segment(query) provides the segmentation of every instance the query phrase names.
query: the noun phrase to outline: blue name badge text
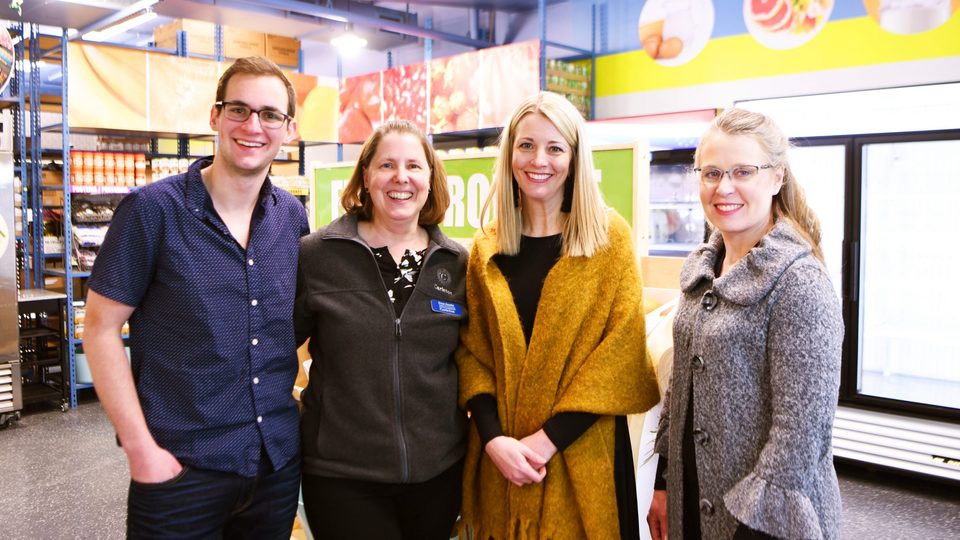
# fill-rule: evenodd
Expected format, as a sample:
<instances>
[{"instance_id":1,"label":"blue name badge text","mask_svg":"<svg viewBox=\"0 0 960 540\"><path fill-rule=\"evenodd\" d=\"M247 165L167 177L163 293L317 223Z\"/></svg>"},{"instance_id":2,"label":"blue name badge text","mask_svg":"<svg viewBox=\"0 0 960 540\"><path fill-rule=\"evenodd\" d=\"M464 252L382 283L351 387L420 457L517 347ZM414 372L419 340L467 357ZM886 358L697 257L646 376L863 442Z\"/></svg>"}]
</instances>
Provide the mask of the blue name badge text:
<instances>
[{"instance_id":1,"label":"blue name badge text","mask_svg":"<svg viewBox=\"0 0 960 540\"><path fill-rule=\"evenodd\" d=\"M462 306L456 303L443 301L435 299L431 299L431 307L434 312L455 315L462 315L463 311Z\"/></svg>"}]
</instances>

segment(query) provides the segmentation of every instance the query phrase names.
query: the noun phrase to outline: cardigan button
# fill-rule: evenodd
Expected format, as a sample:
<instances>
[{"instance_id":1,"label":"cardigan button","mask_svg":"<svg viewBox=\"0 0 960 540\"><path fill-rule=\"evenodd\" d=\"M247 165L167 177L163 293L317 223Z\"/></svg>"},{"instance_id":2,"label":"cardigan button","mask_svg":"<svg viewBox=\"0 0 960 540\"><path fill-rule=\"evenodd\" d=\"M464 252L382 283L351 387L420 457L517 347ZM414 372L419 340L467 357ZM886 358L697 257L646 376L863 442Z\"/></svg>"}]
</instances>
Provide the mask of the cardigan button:
<instances>
[{"instance_id":1,"label":"cardigan button","mask_svg":"<svg viewBox=\"0 0 960 540\"><path fill-rule=\"evenodd\" d=\"M709 500L705 499L700 499L699 505L701 512L705 515L710 516L714 514L714 506Z\"/></svg>"},{"instance_id":2,"label":"cardigan button","mask_svg":"<svg viewBox=\"0 0 960 540\"><path fill-rule=\"evenodd\" d=\"M702 357L696 354L691 360L692 368L697 371L701 371L704 369L705 363Z\"/></svg>"},{"instance_id":3,"label":"cardigan button","mask_svg":"<svg viewBox=\"0 0 960 540\"><path fill-rule=\"evenodd\" d=\"M711 311L718 304L718 299L712 290L708 290L703 294L701 301L702 306L708 311Z\"/></svg>"},{"instance_id":4,"label":"cardigan button","mask_svg":"<svg viewBox=\"0 0 960 540\"><path fill-rule=\"evenodd\" d=\"M703 430L699 429L693 429L693 437L695 442L701 445L707 445L710 441L710 437L709 433Z\"/></svg>"}]
</instances>

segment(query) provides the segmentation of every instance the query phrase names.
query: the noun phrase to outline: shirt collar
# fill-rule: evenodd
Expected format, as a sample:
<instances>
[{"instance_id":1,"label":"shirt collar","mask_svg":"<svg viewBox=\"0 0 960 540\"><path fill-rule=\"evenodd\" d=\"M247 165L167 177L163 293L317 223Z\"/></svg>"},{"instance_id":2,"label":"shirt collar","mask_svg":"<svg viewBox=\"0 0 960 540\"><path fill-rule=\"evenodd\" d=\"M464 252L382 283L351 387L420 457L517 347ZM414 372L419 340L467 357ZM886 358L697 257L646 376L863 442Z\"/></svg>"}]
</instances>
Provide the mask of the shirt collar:
<instances>
[{"instance_id":1,"label":"shirt collar","mask_svg":"<svg viewBox=\"0 0 960 540\"><path fill-rule=\"evenodd\" d=\"M213 156L208 156L197 159L190 165L186 174L186 204L194 215L202 218L208 213L214 212L212 200L202 179L201 170L211 165L213 161ZM268 175L262 185L258 195L259 205L263 207L278 205L278 195Z\"/></svg>"},{"instance_id":2,"label":"shirt collar","mask_svg":"<svg viewBox=\"0 0 960 540\"><path fill-rule=\"evenodd\" d=\"M766 236L725 274L717 279L715 270L717 259L724 251L723 239L719 231L714 231L707 243L703 244L693 251L685 263L681 272L680 283L683 292L689 292L698 286L702 280L712 281L713 290L718 295L732 302L742 305L752 305L758 302L771 290L785 270L798 259L810 253L810 247L807 243L786 220L780 219Z\"/></svg>"},{"instance_id":3,"label":"shirt collar","mask_svg":"<svg viewBox=\"0 0 960 540\"><path fill-rule=\"evenodd\" d=\"M356 215L350 214L346 214L338 218L322 229L321 235L325 238L347 238L359 240L360 236L358 230L358 220ZM451 251L458 252L459 244L445 236L437 225L423 225L424 229L427 231L430 243Z\"/></svg>"}]
</instances>

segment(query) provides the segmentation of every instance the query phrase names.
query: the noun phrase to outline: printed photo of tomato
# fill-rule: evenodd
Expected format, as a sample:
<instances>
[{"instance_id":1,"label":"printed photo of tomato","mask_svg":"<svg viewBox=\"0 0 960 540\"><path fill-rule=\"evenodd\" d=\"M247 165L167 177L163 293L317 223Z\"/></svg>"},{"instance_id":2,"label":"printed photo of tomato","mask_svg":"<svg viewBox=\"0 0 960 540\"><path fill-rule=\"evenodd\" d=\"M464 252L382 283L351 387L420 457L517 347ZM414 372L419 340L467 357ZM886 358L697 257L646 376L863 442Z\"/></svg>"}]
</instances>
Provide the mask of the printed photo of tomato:
<instances>
[{"instance_id":1,"label":"printed photo of tomato","mask_svg":"<svg viewBox=\"0 0 960 540\"><path fill-rule=\"evenodd\" d=\"M341 81L339 97L340 107L340 115L338 129L338 140L342 143L361 143L382 123L381 106L381 72L375 72L369 74L353 77L345 78Z\"/></svg>"},{"instance_id":2,"label":"printed photo of tomato","mask_svg":"<svg viewBox=\"0 0 960 540\"><path fill-rule=\"evenodd\" d=\"M383 71L383 114L384 120L395 119L409 120L425 133L427 132L427 73L426 64L422 62L393 68Z\"/></svg>"},{"instance_id":3,"label":"printed photo of tomato","mask_svg":"<svg viewBox=\"0 0 960 540\"><path fill-rule=\"evenodd\" d=\"M450 57L433 60L430 64L431 88L431 102L430 133L441 133L474 130L478 127L479 88L483 83L479 72L480 52L470 52Z\"/></svg>"}]
</instances>

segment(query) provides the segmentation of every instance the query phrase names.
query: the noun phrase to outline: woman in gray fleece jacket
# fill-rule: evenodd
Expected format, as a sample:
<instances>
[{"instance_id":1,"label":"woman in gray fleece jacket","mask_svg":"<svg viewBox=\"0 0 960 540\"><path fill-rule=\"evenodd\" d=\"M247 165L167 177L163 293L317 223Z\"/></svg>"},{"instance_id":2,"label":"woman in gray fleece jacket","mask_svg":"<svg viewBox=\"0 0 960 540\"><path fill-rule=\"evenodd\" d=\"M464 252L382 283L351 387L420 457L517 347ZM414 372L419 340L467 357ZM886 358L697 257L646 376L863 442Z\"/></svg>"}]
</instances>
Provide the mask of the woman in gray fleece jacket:
<instances>
[{"instance_id":1,"label":"woman in gray fleece jacket","mask_svg":"<svg viewBox=\"0 0 960 540\"><path fill-rule=\"evenodd\" d=\"M704 135L694 157L705 215L716 230L686 261L681 273L682 298L675 321L673 370L658 433L657 450L666 461L666 491L658 486L648 518L653 538L693 539L766 538L799 539L834 539L840 536L840 494L832 460L831 435L838 392L843 324L839 301L824 268L818 219L809 208L786 159L788 139L768 117L733 108L720 115Z\"/></svg>"}]
</instances>

